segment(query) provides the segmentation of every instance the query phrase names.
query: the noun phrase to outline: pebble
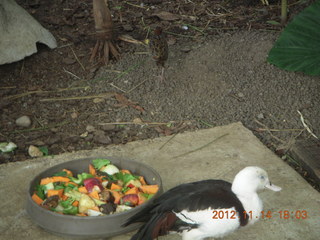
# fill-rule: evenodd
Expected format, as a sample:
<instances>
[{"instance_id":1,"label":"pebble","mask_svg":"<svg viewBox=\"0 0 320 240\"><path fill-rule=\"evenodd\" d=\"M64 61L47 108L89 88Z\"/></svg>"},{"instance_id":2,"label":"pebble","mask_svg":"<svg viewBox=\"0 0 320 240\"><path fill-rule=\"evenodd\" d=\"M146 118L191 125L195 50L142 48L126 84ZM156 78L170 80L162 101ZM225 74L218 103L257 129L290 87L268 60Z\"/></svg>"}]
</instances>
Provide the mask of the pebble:
<instances>
[{"instance_id":1,"label":"pebble","mask_svg":"<svg viewBox=\"0 0 320 240\"><path fill-rule=\"evenodd\" d=\"M74 112L72 113L70 114L72 115L70 115L72 119L76 119L78 117L78 113Z\"/></svg>"},{"instance_id":2,"label":"pebble","mask_svg":"<svg viewBox=\"0 0 320 240\"><path fill-rule=\"evenodd\" d=\"M102 125L102 127L101 128L105 131L111 131L115 129L117 127L113 124L105 124L107 125Z\"/></svg>"},{"instance_id":3,"label":"pebble","mask_svg":"<svg viewBox=\"0 0 320 240\"><path fill-rule=\"evenodd\" d=\"M86 131L89 133L94 132L96 130L94 126L90 125L87 125L86 127Z\"/></svg>"},{"instance_id":4,"label":"pebble","mask_svg":"<svg viewBox=\"0 0 320 240\"><path fill-rule=\"evenodd\" d=\"M187 53L191 51L193 49L190 47L184 46L186 47L182 47L181 50L182 52Z\"/></svg>"},{"instance_id":5,"label":"pebble","mask_svg":"<svg viewBox=\"0 0 320 240\"><path fill-rule=\"evenodd\" d=\"M264 119L264 117L263 113L261 113L257 115L257 118L260 119Z\"/></svg>"},{"instance_id":6,"label":"pebble","mask_svg":"<svg viewBox=\"0 0 320 240\"><path fill-rule=\"evenodd\" d=\"M103 98L94 98L93 101L95 103L100 103L105 101L105 99Z\"/></svg>"},{"instance_id":7,"label":"pebble","mask_svg":"<svg viewBox=\"0 0 320 240\"><path fill-rule=\"evenodd\" d=\"M31 123L31 119L27 116L22 116L15 120L17 126L22 127L30 127Z\"/></svg>"},{"instance_id":8,"label":"pebble","mask_svg":"<svg viewBox=\"0 0 320 240\"><path fill-rule=\"evenodd\" d=\"M111 142L111 140L109 136L106 136L105 132L100 130L96 131L94 134L93 141L97 143L106 144L110 144Z\"/></svg>"},{"instance_id":9,"label":"pebble","mask_svg":"<svg viewBox=\"0 0 320 240\"><path fill-rule=\"evenodd\" d=\"M43 156L43 152L40 151L39 148L35 147L37 146L31 145L30 145L28 149L28 154L32 157L41 157Z\"/></svg>"},{"instance_id":10,"label":"pebble","mask_svg":"<svg viewBox=\"0 0 320 240\"><path fill-rule=\"evenodd\" d=\"M244 96L244 94L240 92L236 95L238 95L238 97L243 98Z\"/></svg>"}]
</instances>

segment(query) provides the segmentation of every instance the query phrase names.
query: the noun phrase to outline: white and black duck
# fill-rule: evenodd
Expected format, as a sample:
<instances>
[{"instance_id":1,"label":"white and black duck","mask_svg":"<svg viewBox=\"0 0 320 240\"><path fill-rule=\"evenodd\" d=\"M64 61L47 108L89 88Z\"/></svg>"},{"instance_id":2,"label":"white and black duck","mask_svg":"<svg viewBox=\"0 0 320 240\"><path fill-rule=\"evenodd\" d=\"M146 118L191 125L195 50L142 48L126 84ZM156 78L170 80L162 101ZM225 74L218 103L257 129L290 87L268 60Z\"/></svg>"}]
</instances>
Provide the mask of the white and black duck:
<instances>
[{"instance_id":1,"label":"white and black duck","mask_svg":"<svg viewBox=\"0 0 320 240\"><path fill-rule=\"evenodd\" d=\"M280 187L271 184L266 171L258 167L252 166L244 168L235 177L232 184L222 180L206 180L179 185L167 191L146 208L133 216L126 222L125 226L138 222L143 222L145 223L130 240L152 240L164 235L175 232L181 234L183 240L201 240L208 237L214 237L219 238L225 236L243 226L254 223L258 220L263 209L263 204L257 193L257 191L267 188L276 191L281 191Z\"/></svg>"}]
</instances>

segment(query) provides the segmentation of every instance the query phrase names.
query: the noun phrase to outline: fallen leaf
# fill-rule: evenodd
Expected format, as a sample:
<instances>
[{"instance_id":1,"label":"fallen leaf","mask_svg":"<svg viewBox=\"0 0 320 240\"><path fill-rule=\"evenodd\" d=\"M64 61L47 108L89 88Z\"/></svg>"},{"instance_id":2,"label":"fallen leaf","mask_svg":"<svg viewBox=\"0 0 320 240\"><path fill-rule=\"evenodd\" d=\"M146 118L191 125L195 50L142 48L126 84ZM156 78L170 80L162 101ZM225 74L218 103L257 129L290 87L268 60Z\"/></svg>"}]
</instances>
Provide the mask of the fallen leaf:
<instances>
[{"instance_id":1,"label":"fallen leaf","mask_svg":"<svg viewBox=\"0 0 320 240\"><path fill-rule=\"evenodd\" d=\"M116 99L120 104L128 106L131 104L133 104L122 94L116 93L115 96Z\"/></svg>"},{"instance_id":2,"label":"fallen leaf","mask_svg":"<svg viewBox=\"0 0 320 240\"><path fill-rule=\"evenodd\" d=\"M130 106L137 110L141 112L144 112L145 111L141 106L137 105L132 105Z\"/></svg>"},{"instance_id":3,"label":"fallen leaf","mask_svg":"<svg viewBox=\"0 0 320 240\"><path fill-rule=\"evenodd\" d=\"M115 96L116 100L119 102L120 106L128 106L133 108L141 112L142 112L146 111L140 106L135 103L130 101L122 94L116 93Z\"/></svg>"}]
</instances>

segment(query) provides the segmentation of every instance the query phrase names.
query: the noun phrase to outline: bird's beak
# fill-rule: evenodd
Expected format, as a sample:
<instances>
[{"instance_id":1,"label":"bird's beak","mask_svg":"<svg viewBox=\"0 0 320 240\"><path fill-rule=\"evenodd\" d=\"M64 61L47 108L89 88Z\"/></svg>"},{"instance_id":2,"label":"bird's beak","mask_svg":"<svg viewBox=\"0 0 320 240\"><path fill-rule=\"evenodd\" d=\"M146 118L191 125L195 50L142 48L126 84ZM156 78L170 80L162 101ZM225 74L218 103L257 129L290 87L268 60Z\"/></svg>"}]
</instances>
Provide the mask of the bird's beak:
<instances>
[{"instance_id":1,"label":"bird's beak","mask_svg":"<svg viewBox=\"0 0 320 240\"><path fill-rule=\"evenodd\" d=\"M273 184L270 182L269 183L265 185L265 187L273 191L281 191L282 188Z\"/></svg>"}]
</instances>

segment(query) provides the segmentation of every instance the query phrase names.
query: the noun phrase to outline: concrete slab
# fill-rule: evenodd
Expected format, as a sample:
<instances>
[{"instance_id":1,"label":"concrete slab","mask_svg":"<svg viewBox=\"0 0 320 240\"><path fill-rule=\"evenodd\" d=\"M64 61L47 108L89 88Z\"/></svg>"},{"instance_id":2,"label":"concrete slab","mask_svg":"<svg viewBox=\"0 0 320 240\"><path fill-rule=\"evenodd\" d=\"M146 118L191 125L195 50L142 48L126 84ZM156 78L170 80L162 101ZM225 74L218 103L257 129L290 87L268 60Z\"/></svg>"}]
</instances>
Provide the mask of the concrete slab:
<instances>
[{"instance_id":1,"label":"concrete slab","mask_svg":"<svg viewBox=\"0 0 320 240\"><path fill-rule=\"evenodd\" d=\"M170 137L164 137L151 140L138 141L119 146L110 146L92 151L84 151L51 157L42 158L21 162L0 165L1 192L0 197L0 239L10 239L57 240L62 238L49 234L32 223L24 209L28 184L35 174L55 164L74 159L90 156L116 156L125 157L146 163L156 169L162 177L165 190L181 183L210 178L222 179L231 181L238 171L248 165L256 165L265 169L269 174L271 181L283 188L281 192L264 191L260 195L264 202L265 210L269 210L273 213L271 218L262 220L252 226L244 228L225 238L227 240L236 239L259 240L282 239L292 240L294 239L315 240L320 238L320 194L315 190L297 173L268 149L247 129L240 123L235 123L230 125L204 130L179 134L169 141ZM296 219L292 213L304 209L308 214L308 219ZM288 219L281 219L279 211L289 210L291 217ZM128 240L132 233L112 238L112 240ZM177 234L161 238L170 240L181 239ZM188 152L199 148L201 149L185 155ZM211 142L221 136L221 139Z\"/></svg>"}]
</instances>

